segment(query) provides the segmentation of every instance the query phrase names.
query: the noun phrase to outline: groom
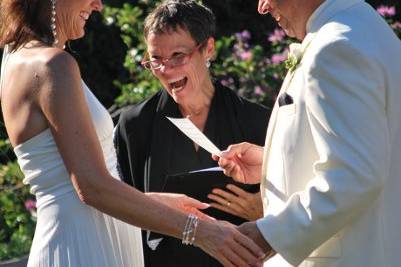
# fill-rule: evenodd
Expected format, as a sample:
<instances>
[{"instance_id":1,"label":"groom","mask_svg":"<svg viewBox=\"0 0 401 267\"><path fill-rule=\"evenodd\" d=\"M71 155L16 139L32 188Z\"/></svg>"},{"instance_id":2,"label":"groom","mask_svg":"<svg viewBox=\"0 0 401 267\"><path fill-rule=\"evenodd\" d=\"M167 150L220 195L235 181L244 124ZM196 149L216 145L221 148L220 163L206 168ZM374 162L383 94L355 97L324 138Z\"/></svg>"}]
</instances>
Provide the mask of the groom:
<instances>
[{"instance_id":1,"label":"groom","mask_svg":"<svg viewBox=\"0 0 401 267\"><path fill-rule=\"evenodd\" d=\"M291 69L282 87L270 121L264 148L244 142L230 147L218 161L227 174L242 182L254 183L262 179L265 217L257 221L242 225L242 230L264 247L270 258L264 266L379 267L401 266L401 231L399 227L401 217L401 43L384 20L367 4L362 0L259 0L259 10L261 14L270 13L289 36L302 40L302 45L293 45Z\"/></svg>"}]
</instances>

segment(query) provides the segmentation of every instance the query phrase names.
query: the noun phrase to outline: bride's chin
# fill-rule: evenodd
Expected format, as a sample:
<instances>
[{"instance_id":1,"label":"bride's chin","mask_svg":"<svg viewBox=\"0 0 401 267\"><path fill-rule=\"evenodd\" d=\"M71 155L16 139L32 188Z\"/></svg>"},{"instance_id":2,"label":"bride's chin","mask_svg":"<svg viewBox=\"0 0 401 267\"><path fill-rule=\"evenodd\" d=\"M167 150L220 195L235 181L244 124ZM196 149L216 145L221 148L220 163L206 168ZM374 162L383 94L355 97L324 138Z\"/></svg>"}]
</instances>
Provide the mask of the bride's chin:
<instances>
[{"instance_id":1,"label":"bride's chin","mask_svg":"<svg viewBox=\"0 0 401 267\"><path fill-rule=\"evenodd\" d=\"M85 35L85 30L84 29L78 34L77 34L75 39L79 39L84 37Z\"/></svg>"},{"instance_id":2,"label":"bride's chin","mask_svg":"<svg viewBox=\"0 0 401 267\"><path fill-rule=\"evenodd\" d=\"M85 29L84 27L80 27L77 29L73 30L69 36L68 40L76 40L84 37L86 32L85 33Z\"/></svg>"}]
</instances>

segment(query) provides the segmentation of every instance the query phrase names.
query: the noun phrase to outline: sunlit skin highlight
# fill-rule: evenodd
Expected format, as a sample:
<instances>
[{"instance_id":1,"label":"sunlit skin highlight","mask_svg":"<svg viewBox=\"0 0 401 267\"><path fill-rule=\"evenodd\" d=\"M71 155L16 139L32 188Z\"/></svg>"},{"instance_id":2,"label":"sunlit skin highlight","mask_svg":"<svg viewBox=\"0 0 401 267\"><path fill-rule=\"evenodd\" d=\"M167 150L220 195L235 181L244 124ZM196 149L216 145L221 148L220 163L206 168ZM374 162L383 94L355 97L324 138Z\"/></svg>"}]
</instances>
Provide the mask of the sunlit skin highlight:
<instances>
[{"instance_id":1,"label":"sunlit skin highlight","mask_svg":"<svg viewBox=\"0 0 401 267\"><path fill-rule=\"evenodd\" d=\"M259 0L258 7L258 12L263 15L270 13L272 17L276 20L279 25L285 32L289 37L293 37L299 40L303 40L306 34L306 25L309 18L312 14L325 0L311 0L307 1L303 0Z\"/></svg>"},{"instance_id":2,"label":"sunlit skin highlight","mask_svg":"<svg viewBox=\"0 0 401 267\"><path fill-rule=\"evenodd\" d=\"M63 48L65 44L68 40L73 40L81 38L85 35L85 26L87 21L91 15L95 11L100 12L103 8L103 4L101 0L84 0L80 1L62 0L58 0L56 4L56 25L57 33L59 41L58 47Z\"/></svg>"}]
</instances>

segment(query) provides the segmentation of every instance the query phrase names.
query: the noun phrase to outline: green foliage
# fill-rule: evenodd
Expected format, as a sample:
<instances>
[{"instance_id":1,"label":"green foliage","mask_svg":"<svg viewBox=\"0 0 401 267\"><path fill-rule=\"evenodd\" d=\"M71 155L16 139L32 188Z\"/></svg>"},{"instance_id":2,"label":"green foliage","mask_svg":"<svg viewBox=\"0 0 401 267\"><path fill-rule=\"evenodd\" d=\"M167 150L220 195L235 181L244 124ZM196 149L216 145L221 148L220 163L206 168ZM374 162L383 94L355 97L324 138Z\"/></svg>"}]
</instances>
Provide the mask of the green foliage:
<instances>
[{"instance_id":1,"label":"green foliage","mask_svg":"<svg viewBox=\"0 0 401 267\"><path fill-rule=\"evenodd\" d=\"M143 27L143 22L148 10L152 9L159 1L153 1L144 7L136 6L126 3L120 8L106 7L104 11L104 16L106 23L119 27L121 32L121 37L127 47L127 52L124 63L124 67L128 70L131 79L127 82L118 81L114 81L114 85L121 90L120 96L116 98L115 102L121 107L130 103L136 103L152 95L160 88L160 84L149 71L145 70L140 64L143 56L146 50L142 31Z\"/></svg>"},{"instance_id":2,"label":"green foliage","mask_svg":"<svg viewBox=\"0 0 401 267\"><path fill-rule=\"evenodd\" d=\"M34 231L36 219L35 214L34 202L31 195L29 193L28 187L22 184L23 176L16 162L9 162L9 163L1 166L0 171L0 260L5 260L15 258L27 254L30 248Z\"/></svg>"},{"instance_id":3,"label":"green foliage","mask_svg":"<svg viewBox=\"0 0 401 267\"><path fill-rule=\"evenodd\" d=\"M217 56L215 61L211 68L211 72L214 77L224 85L229 87L238 92L240 95L271 107L286 71L282 62L276 62L273 64L268 54L261 45L251 45L251 34L247 31L243 31L232 36L219 38L216 42L216 48ZM273 45L276 50L280 53L285 53L285 48L283 43L278 43Z\"/></svg>"},{"instance_id":4,"label":"green foliage","mask_svg":"<svg viewBox=\"0 0 401 267\"><path fill-rule=\"evenodd\" d=\"M10 143L8 139L0 139L0 162L7 162L11 159L10 158L8 155L12 152L12 148Z\"/></svg>"}]
</instances>

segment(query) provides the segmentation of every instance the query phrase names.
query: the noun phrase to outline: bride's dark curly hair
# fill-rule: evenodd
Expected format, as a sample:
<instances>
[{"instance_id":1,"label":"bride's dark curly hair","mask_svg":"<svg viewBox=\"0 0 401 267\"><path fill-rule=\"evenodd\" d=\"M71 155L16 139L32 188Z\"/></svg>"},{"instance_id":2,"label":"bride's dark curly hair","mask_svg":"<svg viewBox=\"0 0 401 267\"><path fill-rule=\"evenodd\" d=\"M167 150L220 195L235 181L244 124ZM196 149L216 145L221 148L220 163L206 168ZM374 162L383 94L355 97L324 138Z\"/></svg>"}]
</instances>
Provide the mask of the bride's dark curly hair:
<instances>
[{"instance_id":1,"label":"bride's dark curly hair","mask_svg":"<svg viewBox=\"0 0 401 267\"><path fill-rule=\"evenodd\" d=\"M51 24L51 0L0 0L0 47L4 47L4 45L9 44L12 51L24 45L28 42L34 40L39 40L49 45L53 45L54 39L50 26Z\"/></svg>"}]
</instances>

